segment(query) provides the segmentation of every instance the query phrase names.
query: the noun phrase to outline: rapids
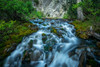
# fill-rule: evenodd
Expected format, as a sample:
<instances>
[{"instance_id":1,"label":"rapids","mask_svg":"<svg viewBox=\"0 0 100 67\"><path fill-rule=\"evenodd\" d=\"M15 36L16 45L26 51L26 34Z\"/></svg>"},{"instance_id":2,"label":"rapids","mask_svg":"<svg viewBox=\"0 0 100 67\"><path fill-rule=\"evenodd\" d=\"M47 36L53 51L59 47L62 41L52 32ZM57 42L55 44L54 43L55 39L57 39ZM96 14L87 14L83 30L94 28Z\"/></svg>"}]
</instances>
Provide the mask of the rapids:
<instances>
[{"instance_id":1,"label":"rapids","mask_svg":"<svg viewBox=\"0 0 100 67\"><path fill-rule=\"evenodd\" d=\"M80 52L79 56L78 54L77 56L76 54L72 56L71 57L69 53L80 44L80 40L75 36L75 30L73 25L69 24L71 22L60 20L53 20L47 19L45 20L38 19L34 20L30 20L30 22L39 27L39 30L37 32L23 38L22 42L17 46L17 47L6 60L5 65L4 63L4 67L78 67L79 63L79 60L80 54L81 54L80 51L79 52L77 51L79 54Z\"/></svg>"}]
</instances>

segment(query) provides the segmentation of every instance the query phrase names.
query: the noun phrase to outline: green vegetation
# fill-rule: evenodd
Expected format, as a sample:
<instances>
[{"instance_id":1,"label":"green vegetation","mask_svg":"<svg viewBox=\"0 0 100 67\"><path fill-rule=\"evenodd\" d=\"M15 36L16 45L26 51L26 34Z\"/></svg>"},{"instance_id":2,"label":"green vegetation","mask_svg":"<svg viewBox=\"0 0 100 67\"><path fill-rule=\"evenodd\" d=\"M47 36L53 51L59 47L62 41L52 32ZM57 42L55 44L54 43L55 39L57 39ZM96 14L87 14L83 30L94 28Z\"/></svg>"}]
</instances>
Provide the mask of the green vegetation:
<instances>
[{"instance_id":1,"label":"green vegetation","mask_svg":"<svg viewBox=\"0 0 100 67\"><path fill-rule=\"evenodd\" d=\"M66 19L76 19L77 15L76 9L73 9L73 7L76 2L75 0L69 0L69 1L68 5L67 5L63 7L68 10L67 11L64 15L63 18ZM66 8L66 6L70 6L68 7Z\"/></svg>"},{"instance_id":2,"label":"green vegetation","mask_svg":"<svg viewBox=\"0 0 100 67\"><path fill-rule=\"evenodd\" d=\"M94 22L100 15L100 6L99 8L100 4L100 0L83 0L83 1L79 3L73 2L73 0L70 0L70 3L67 13L66 12L63 18L66 19L77 19L77 9L78 7L82 7L83 11L83 13L85 17L86 20L91 20L91 16L93 20L94 18Z\"/></svg>"},{"instance_id":3,"label":"green vegetation","mask_svg":"<svg viewBox=\"0 0 100 67\"><path fill-rule=\"evenodd\" d=\"M91 22L86 21L84 22L76 20L75 22L74 20L72 24L75 26L76 30L78 36L82 38L87 39L88 37L87 33L86 33L89 29L92 24Z\"/></svg>"},{"instance_id":4,"label":"green vegetation","mask_svg":"<svg viewBox=\"0 0 100 67\"><path fill-rule=\"evenodd\" d=\"M94 18L94 22L99 15L100 13L100 6L99 8L100 4L100 0L85 0L81 2L73 5L73 10L77 9L78 7L82 7L84 15L85 15L85 19L91 19L91 16L93 20Z\"/></svg>"},{"instance_id":5,"label":"green vegetation","mask_svg":"<svg viewBox=\"0 0 100 67\"><path fill-rule=\"evenodd\" d=\"M30 17L39 18L43 16L44 15L40 12L37 12L36 9L33 8L32 3L32 2L28 0L29 1L23 0L12 0L14 1L10 0L9 1L7 0L0 0L0 19L5 20L23 20L30 19Z\"/></svg>"},{"instance_id":6,"label":"green vegetation","mask_svg":"<svg viewBox=\"0 0 100 67\"><path fill-rule=\"evenodd\" d=\"M27 22L29 19L36 18L42 18L44 16L42 12L36 10L32 4L31 0L0 0L0 66L4 65L3 64L4 59L11 53L22 40L23 37L33 33L37 31L38 30L37 26L36 26L31 23ZM75 0L70 0L69 4L70 3L69 8L66 7L66 5L64 5L64 9L69 11L66 12L68 13L65 13L63 18L66 19L74 19L73 23L71 23L75 26L77 34L80 38L87 39L90 37L87 35L89 31L91 26L93 27L93 31L97 33L100 33L100 0L82 0L82 2L76 4ZM46 44L48 45L44 46L44 50L47 51L52 51L52 47L55 43L57 41L51 40L47 42L45 42L47 39L46 34L44 33L41 35L43 36L42 41L43 39L43 43L48 43ZM77 18L77 9L78 7L82 7L83 13L85 17L85 20L84 21L76 20ZM62 37L60 31L57 29L53 27L51 28L51 32L55 34L60 37ZM91 63L97 64L95 63L97 62L93 62L95 61L90 59L88 64L91 65ZM37 5L39 4L39 0L34 0L35 4ZM29 44L31 49L32 45L33 41L29 41L31 42ZM57 4L60 1L56 1ZM40 25L43 22L39 22ZM50 42L53 42L51 45ZM100 45L98 45L99 47L100 49ZM45 23L44 26L46 26ZM56 19L58 18L53 18Z\"/></svg>"},{"instance_id":7,"label":"green vegetation","mask_svg":"<svg viewBox=\"0 0 100 67\"><path fill-rule=\"evenodd\" d=\"M53 26L51 32L55 33L56 35L57 33L57 31Z\"/></svg>"},{"instance_id":8,"label":"green vegetation","mask_svg":"<svg viewBox=\"0 0 100 67\"><path fill-rule=\"evenodd\" d=\"M38 5L39 4L39 0L34 0L34 2Z\"/></svg>"},{"instance_id":9,"label":"green vegetation","mask_svg":"<svg viewBox=\"0 0 100 67\"><path fill-rule=\"evenodd\" d=\"M36 11L33 11L30 17L37 18L42 18L44 16L42 12L38 11L34 10Z\"/></svg>"},{"instance_id":10,"label":"green vegetation","mask_svg":"<svg viewBox=\"0 0 100 67\"><path fill-rule=\"evenodd\" d=\"M20 22L18 21L12 21L12 20L8 22L2 21L1 19L0 24L0 59L2 59L9 55L9 53L13 50L9 51L6 51L13 46L15 46L19 43L21 42L23 37L37 31L38 29L36 26L31 23L27 22L27 23L20 24ZM15 48L17 47L12 47Z\"/></svg>"},{"instance_id":11,"label":"green vegetation","mask_svg":"<svg viewBox=\"0 0 100 67\"><path fill-rule=\"evenodd\" d=\"M42 36L46 36L46 34L44 33L42 33Z\"/></svg>"},{"instance_id":12,"label":"green vegetation","mask_svg":"<svg viewBox=\"0 0 100 67\"><path fill-rule=\"evenodd\" d=\"M85 0L81 2L76 4L72 4L70 10L69 8L70 14L69 12L65 14L64 18L77 20L72 22L74 23L71 24L75 25L76 31L78 36L82 38L87 39L88 38L88 34L87 36L89 30L90 30L91 25L93 27L93 31L97 32L95 33L100 33L100 28L99 30L100 25L99 21L100 23L100 6L99 8L100 4L100 0ZM76 13L76 11L78 7L82 7L84 16L85 16L85 20L84 21L78 20L75 19L77 15L75 15ZM74 15L72 17L68 17L71 15ZM71 13L72 12L74 13Z\"/></svg>"},{"instance_id":13,"label":"green vegetation","mask_svg":"<svg viewBox=\"0 0 100 67\"><path fill-rule=\"evenodd\" d=\"M91 26L92 26L94 32L99 33L100 33L100 22L99 24L100 18L97 18L95 21L94 23L94 21L91 17L91 20L80 21L78 20L73 21L72 25L73 24L75 26L76 30L78 36L84 39L86 39L90 37L87 35L89 31ZM99 20L98 21L98 19L99 19Z\"/></svg>"},{"instance_id":14,"label":"green vegetation","mask_svg":"<svg viewBox=\"0 0 100 67\"><path fill-rule=\"evenodd\" d=\"M29 19L36 18L42 18L43 16L42 12L36 11L36 10L32 5L32 4L31 0L0 0L0 66L4 65L3 64L4 59L15 49L18 44L19 43L21 42L23 37L33 33L37 31L38 29L36 26L31 23L27 22Z\"/></svg>"},{"instance_id":15,"label":"green vegetation","mask_svg":"<svg viewBox=\"0 0 100 67\"><path fill-rule=\"evenodd\" d=\"M25 1L17 0L12 0L14 1L10 0L9 1L7 0L0 0L0 13L1 13L0 17L1 15L0 19L9 20L22 20L26 19L27 15L28 17L31 12L32 14L33 9L34 10L32 6L32 3L29 1L23 2Z\"/></svg>"},{"instance_id":16,"label":"green vegetation","mask_svg":"<svg viewBox=\"0 0 100 67\"><path fill-rule=\"evenodd\" d=\"M52 46L48 44L45 46L44 45L44 50L47 51L52 51Z\"/></svg>"}]
</instances>

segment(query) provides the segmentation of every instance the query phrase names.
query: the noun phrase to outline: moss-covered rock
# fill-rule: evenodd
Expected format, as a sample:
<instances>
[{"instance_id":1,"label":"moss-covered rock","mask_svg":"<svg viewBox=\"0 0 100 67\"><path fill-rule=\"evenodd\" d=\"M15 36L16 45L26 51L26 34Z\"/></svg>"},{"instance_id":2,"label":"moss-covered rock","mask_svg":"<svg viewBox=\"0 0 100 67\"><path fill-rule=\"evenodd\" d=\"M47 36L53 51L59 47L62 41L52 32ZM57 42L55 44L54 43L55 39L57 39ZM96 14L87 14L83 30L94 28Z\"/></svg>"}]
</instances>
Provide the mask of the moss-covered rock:
<instances>
[{"instance_id":1,"label":"moss-covered rock","mask_svg":"<svg viewBox=\"0 0 100 67\"><path fill-rule=\"evenodd\" d=\"M44 33L42 33L42 36L46 36L46 34Z\"/></svg>"},{"instance_id":2,"label":"moss-covered rock","mask_svg":"<svg viewBox=\"0 0 100 67\"><path fill-rule=\"evenodd\" d=\"M76 20L77 21L72 21L74 22L70 24L73 24L75 26L76 30L76 35L80 37L80 38L87 39L89 38L89 32L91 25L93 27L93 31L95 31L95 32L100 30L100 25L98 23L94 23L94 22L87 20L89 21L82 21L84 22L80 21Z\"/></svg>"},{"instance_id":3,"label":"moss-covered rock","mask_svg":"<svg viewBox=\"0 0 100 67\"><path fill-rule=\"evenodd\" d=\"M56 30L53 26L51 29L51 32L57 34L57 28Z\"/></svg>"},{"instance_id":4,"label":"moss-covered rock","mask_svg":"<svg viewBox=\"0 0 100 67\"><path fill-rule=\"evenodd\" d=\"M39 22L40 25L42 22Z\"/></svg>"},{"instance_id":5,"label":"moss-covered rock","mask_svg":"<svg viewBox=\"0 0 100 67\"><path fill-rule=\"evenodd\" d=\"M29 48L31 48L33 47L33 40L30 40L29 44L28 42Z\"/></svg>"},{"instance_id":6,"label":"moss-covered rock","mask_svg":"<svg viewBox=\"0 0 100 67\"><path fill-rule=\"evenodd\" d=\"M47 24L43 24L43 26L47 26Z\"/></svg>"},{"instance_id":7,"label":"moss-covered rock","mask_svg":"<svg viewBox=\"0 0 100 67\"><path fill-rule=\"evenodd\" d=\"M52 47L53 48L50 44L48 44L44 46L44 51L52 51Z\"/></svg>"},{"instance_id":8,"label":"moss-covered rock","mask_svg":"<svg viewBox=\"0 0 100 67\"><path fill-rule=\"evenodd\" d=\"M27 22L21 23L21 21L11 21L7 22L1 21L0 22L2 25L2 30L0 27L0 38L3 38L1 39L0 40L0 59L1 61L5 59L16 47L18 44L19 43L21 42L23 37L33 33L37 31L38 29L39 28L31 23Z\"/></svg>"}]
</instances>

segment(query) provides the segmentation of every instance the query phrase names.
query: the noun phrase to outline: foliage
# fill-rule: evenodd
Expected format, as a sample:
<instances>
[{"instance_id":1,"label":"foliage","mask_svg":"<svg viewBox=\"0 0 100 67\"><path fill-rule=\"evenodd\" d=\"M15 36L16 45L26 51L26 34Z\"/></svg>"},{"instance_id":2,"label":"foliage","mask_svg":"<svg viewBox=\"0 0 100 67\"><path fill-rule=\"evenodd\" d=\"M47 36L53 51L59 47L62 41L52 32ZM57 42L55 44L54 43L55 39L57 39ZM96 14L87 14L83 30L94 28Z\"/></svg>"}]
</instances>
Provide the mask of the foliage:
<instances>
[{"instance_id":1,"label":"foliage","mask_svg":"<svg viewBox=\"0 0 100 67\"><path fill-rule=\"evenodd\" d=\"M76 19L77 15L77 13L76 12L78 7L82 7L83 11L84 14L86 19L90 19L91 21L91 16L95 17L93 18L95 23L96 17L96 16L100 16L100 0L82 0L82 2L78 3L71 3L74 1L71 0L70 3L69 10L68 8L67 14L66 12L63 18L68 19Z\"/></svg>"},{"instance_id":2,"label":"foliage","mask_svg":"<svg viewBox=\"0 0 100 67\"><path fill-rule=\"evenodd\" d=\"M42 18L44 16L42 12L34 10L31 14L30 17L37 18Z\"/></svg>"},{"instance_id":3,"label":"foliage","mask_svg":"<svg viewBox=\"0 0 100 67\"><path fill-rule=\"evenodd\" d=\"M25 36L37 31L38 29L36 26L31 23L27 22L27 23L20 24L22 23L18 21L14 21L12 20L7 22L3 20L1 20L0 23L0 54L3 54L1 55L0 56L0 60L4 59L5 57L9 55L11 51L8 52L7 50L13 46L16 45L21 42L22 38ZM14 49L17 47L12 48Z\"/></svg>"},{"instance_id":4,"label":"foliage","mask_svg":"<svg viewBox=\"0 0 100 67\"><path fill-rule=\"evenodd\" d=\"M10 1L6 0L0 0L0 11L1 15L0 13L0 19L4 19L9 20L7 19L17 20L21 20L25 19L26 15L27 16L33 11L32 2L28 1L27 0L24 4L24 1L18 0L8 0Z\"/></svg>"},{"instance_id":5,"label":"foliage","mask_svg":"<svg viewBox=\"0 0 100 67\"><path fill-rule=\"evenodd\" d=\"M39 4L39 0L35 0L33 1L37 4Z\"/></svg>"},{"instance_id":6,"label":"foliage","mask_svg":"<svg viewBox=\"0 0 100 67\"><path fill-rule=\"evenodd\" d=\"M65 19L69 19L69 17L68 13L65 13L63 17Z\"/></svg>"},{"instance_id":7,"label":"foliage","mask_svg":"<svg viewBox=\"0 0 100 67\"><path fill-rule=\"evenodd\" d=\"M7 30L13 27L13 26L16 21L12 21L12 20L7 23L5 21L1 20L0 23L0 30L3 31Z\"/></svg>"},{"instance_id":8,"label":"foliage","mask_svg":"<svg viewBox=\"0 0 100 67\"><path fill-rule=\"evenodd\" d=\"M81 2L73 5L73 9L77 9L78 7L82 7L83 8L83 12L85 16L87 19L91 19L91 16L94 16L94 20L97 18L95 17L100 15L100 6L99 8L100 4L100 0L84 0Z\"/></svg>"},{"instance_id":9,"label":"foliage","mask_svg":"<svg viewBox=\"0 0 100 67\"><path fill-rule=\"evenodd\" d=\"M81 22L83 21L77 21L79 20L73 21L72 25L73 24L75 26L76 30L78 36L84 39L87 39L88 37L88 35L87 34L90 29L91 25L93 27L93 31L97 32L95 33L100 33L100 22L99 24L100 18L100 17L96 18L95 24L93 21L94 21L92 18L95 18L93 17L90 19L92 20L88 20ZM98 19L99 19L99 20L98 20Z\"/></svg>"},{"instance_id":10,"label":"foliage","mask_svg":"<svg viewBox=\"0 0 100 67\"><path fill-rule=\"evenodd\" d=\"M63 18L66 19L76 19L77 15L76 9L73 9L73 7L76 2L73 2L76 0L70 0L69 8L68 9L66 13L65 13ZM68 6L68 5L67 4L67 6Z\"/></svg>"}]
</instances>

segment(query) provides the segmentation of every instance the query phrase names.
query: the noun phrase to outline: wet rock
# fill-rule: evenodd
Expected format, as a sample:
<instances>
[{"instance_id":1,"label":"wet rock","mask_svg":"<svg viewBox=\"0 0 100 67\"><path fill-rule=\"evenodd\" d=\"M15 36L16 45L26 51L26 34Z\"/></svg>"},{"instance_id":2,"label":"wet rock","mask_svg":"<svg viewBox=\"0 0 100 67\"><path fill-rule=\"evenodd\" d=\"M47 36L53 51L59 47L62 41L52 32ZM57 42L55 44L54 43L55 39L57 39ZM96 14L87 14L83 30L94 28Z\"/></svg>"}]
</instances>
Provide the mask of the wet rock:
<instances>
[{"instance_id":1,"label":"wet rock","mask_svg":"<svg viewBox=\"0 0 100 67\"><path fill-rule=\"evenodd\" d=\"M22 59L22 63L24 64L25 63L30 63L31 59L30 60L30 55L28 51L26 51Z\"/></svg>"},{"instance_id":2,"label":"wet rock","mask_svg":"<svg viewBox=\"0 0 100 67\"><path fill-rule=\"evenodd\" d=\"M37 42L36 38L34 41L33 39L33 44L36 44Z\"/></svg>"},{"instance_id":3,"label":"wet rock","mask_svg":"<svg viewBox=\"0 0 100 67\"><path fill-rule=\"evenodd\" d=\"M69 53L69 57L71 57L75 55L76 54L74 50L70 52Z\"/></svg>"},{"instance_id":4,"label":"wet rock","mask_svg":"<svg viewBox=\"0 0 100 67\"><path fill-rule=\"evenodd\" d=\"M31 61L36 61L44 59L43 58L42 54L43 56L43 53L41 51L37 50L36 50L29 56L31 57ZM41 58L40 59L40 57L41 57Z\"/></svg>"},{"instance_id":5,"label":"wet rock","mask_svg":"<svg viewBox=\"0 0 100 67\"><path fill-rule=\"evenodd\" d=\"M31 48L33 47L33 40L30 40L29 44L28 42L29 48Z\"/></svg>"},{"instance_id":6,"label":"wet rock","mask_svg":"<svg viewBox=\"0 0 100 67\"><path fill-rule=\"evenodd\" d=\"M51 44L46 44L44 47L44 51L52 51L53 47Z\"/></svg>"},{"instance_id":7,"label":"wet rock","mask_svg":"<svg viewBox=\"0 0 100 67\"><path fill-rule=\"evenodd\" d=\"M47 26L47 24L43 24L43 26Z\"/></svg>"},{"instance_id":8,"label":"wet rock","mask_svg":"<svg viewBox=\"0 0 100 67\"><path fill-rule=\"evenodd\" d=\"M42 22L39 22L40 25Z\"/></svg>"},{"instance_id":9,"label":"wet rock","mask_svg":"<svg viewBox=\"0 0 100 67\"><path fill-rule=\"evenodd\" d=\"M56 35L60 37L64 37L62 35L64 34L59 30L58 29Z\"/></svg>"},{"instance_id":10,"label":"wet rock","mask_svg":"<svg viewBox=\"0 0 100 67\"><path fill-rule=\"evenodd\" d=\"M44 33L42 33L42 36L46 36L46 34Z\"/></svg>"},{"instance_id":11,"label":"wet rock","mask_svg":"<svg viewBox=\"0 0 100 67\"><path fill-rule=\"evenodd\" d=\"M46 40L46 44L50 44L52 46L56 44L57 43L56 39L53 38L51 39L47 41Z\"/></svg>"},{"instance_id":12,"label":"wet rock","mask_svg":"<svg viewBox=\"0 0 100 67\"><path fill-rule=\"evenodd\" d=\"M68 43L69 41L69 39L67 39L63 38L62 41L63 42L64 42Z\"/></svg>"},{"instance_id":13,"label":"wet rock","mask_svg":"<svg viewBox=\"0 0 100 67\"><path fill-rule=\"evenodd\" d=\"M78 67L87 67L85 66L86 62L85 64L86 60L86 52L85 51L83 52L82 53L79 59L80 60L79 65Z\"/></svg>"},{"instance_id":14,"label":"wet rock","mask_svg":"<svg viewBox=\"0 0 100 67\"><path fill-rule=\"evenodd\" d=\"M44 59L43 58L42 56L42 52L36 49L32 50L30 50L24 51L22 63L23 61L23 65L25 63L30 63L32 61L36 61Z\"/></svg>"},{"instance_id":15,"label":"wet rock","mask_svg":"<svg viewBox=\"0 0 100 67\"><path fill-rule=\"evenodd\" d=\"M56 29L53 27L51 27L51 32L57 34L57 29Z\"/></svg>"},{"instance_id":16,"label":"wet rock","mask_svg":"<svg viewBox=\"0 0 100 67\"><path fill-rule=\"evenodd\" d=\"M66 63L64 63L63 62L62 67L68 67Z\"/></svg>"},{"instance_id":17,"label":"wet rock","mask_svg":"<svg viewBox=\"0 0 100 67\"><path fill-rule=\"evenodd\" d=\"M51 24L54 25L53 21Z\"/></svg>"},{"instance_id":18,"label":"wet rock","mask_svg":"<svg viewBox=\"0 0 100 67\"><path fill-rule=\"evenodd\" d=\"M42 39L43 43L45 44L45 43L47 39L47 37L43 36Z\"/></svg>"}]
</instances>

